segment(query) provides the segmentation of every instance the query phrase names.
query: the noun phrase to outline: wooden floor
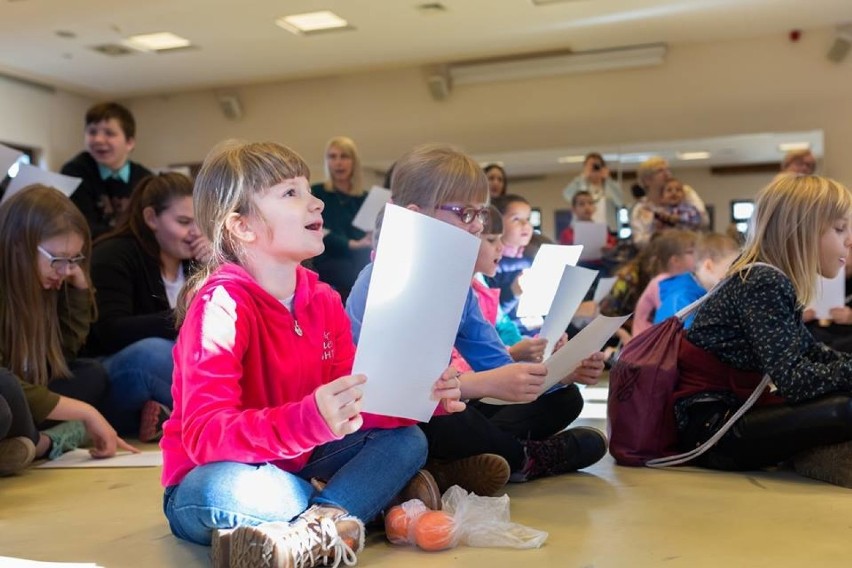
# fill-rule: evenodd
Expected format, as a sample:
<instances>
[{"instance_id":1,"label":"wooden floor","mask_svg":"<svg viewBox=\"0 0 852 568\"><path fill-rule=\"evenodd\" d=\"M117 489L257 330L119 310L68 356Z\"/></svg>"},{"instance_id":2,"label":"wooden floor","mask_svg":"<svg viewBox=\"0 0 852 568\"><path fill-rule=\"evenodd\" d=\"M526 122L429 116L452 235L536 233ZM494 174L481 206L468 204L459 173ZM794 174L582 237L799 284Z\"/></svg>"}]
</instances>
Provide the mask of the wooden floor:
<instances>
[{"instance_id":1,"label":"wooden floor","mask_svg":"<svg viewBox=\"0 0 852 568\"><path fill-rule=\"evenodd\" d=\"M851 566L852 556L852 491L801 478L790 472L720 473L688 469L661 471L618 467L608 458L587 471L508 487L512 520L550 533L546 543L540 550L516 550L461 547L434 554L388 544L380 533L369 535L367 549L358 557L360 566L420 568L475 565L492 568L531 566L602 567L803 566ZM126 469L29 470L18 476L0 479L0 555L46 561L93 562L106 568L207 566L209 549L179 541L170 534L161 510L162 495L158 468ZM585 416L600 414L600 406L590 404ZM583 422L603 427L602 419L586 418Z\"/></svg>"}]
</instances>

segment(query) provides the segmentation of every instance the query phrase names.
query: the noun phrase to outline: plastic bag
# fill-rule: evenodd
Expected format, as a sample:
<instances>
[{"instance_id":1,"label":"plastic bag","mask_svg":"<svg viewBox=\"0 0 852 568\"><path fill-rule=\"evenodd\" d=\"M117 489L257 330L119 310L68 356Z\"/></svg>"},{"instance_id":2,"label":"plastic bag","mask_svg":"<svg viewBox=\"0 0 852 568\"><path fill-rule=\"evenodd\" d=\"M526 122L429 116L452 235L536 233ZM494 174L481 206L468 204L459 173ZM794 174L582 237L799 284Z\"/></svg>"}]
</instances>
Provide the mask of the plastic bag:
<instances>
[{"instance_id":1,"label":"plastic bag","mask_svg":"<svg viewBox=\"0 0 852 568\"><path fill-rule=\"evenodd\" d=\"M385 518L386 535L393 544L415 544L422 549L432 551L444 550L462 544L475 547L504 547L522 549L539 547L547 540L548 533L527 527L510 521L508 496L494 497L484 497L468 493L456 485L446 491L442 497L443 511L431 511L419 500L411 500L389 510Z\"/></svg>"}]
</instances>

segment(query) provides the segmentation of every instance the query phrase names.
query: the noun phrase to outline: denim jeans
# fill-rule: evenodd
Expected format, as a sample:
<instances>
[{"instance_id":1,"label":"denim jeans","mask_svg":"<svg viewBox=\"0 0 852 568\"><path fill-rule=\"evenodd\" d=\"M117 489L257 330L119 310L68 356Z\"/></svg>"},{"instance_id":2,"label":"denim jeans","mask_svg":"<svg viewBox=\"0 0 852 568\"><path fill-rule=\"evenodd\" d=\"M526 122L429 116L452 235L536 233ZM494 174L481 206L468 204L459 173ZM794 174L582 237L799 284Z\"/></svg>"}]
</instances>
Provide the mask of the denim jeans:
<instances>
[{"instance_id":1,"label":"denim jeans","mask_svg":"<svg viewBox=\"0 0 852 568\"><path fill-rule=\"evenodd\" d=\"M172 376L174 366L172 352L174 341L155 337L140 340L101 360L110 377L110 390L105 404L104 415L120 435L138 433L141 407L149 400L153 400L171 408L173 403L171 392Z\"/></svg>"},{"instance_id":2,"label":"denim jeans","mask_svg":"<svg viewBox=\"0 0 852 568\"><path fill-rule=\"evenodd\" d=\"M245 464L234 462L215 462L199 466L190 471L178 485L165 488L164 511L172 531L177 537L200 544L210 545L212 530L277 521L289 522L313 504L327 504L340 507L365 522L370 521L401 491L426 460L427 446L425 437L418 427L414 426L404 428L363 430L316 448L306 466L297 473L287 472L270 463L258 464ZM318 493L309 482L314 477L327 481L326 487Z\"/></svg>"}]
</instances>

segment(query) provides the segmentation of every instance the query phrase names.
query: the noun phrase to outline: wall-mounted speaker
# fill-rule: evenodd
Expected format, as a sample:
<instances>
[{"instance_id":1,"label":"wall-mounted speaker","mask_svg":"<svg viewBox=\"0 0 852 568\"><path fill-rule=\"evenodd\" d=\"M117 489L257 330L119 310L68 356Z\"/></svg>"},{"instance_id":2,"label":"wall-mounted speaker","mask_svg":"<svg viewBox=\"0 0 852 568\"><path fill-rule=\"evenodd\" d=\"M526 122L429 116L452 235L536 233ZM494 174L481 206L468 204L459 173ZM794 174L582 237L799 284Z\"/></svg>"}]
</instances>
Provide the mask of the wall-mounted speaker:
<instances>
[{"instance_id":1,"label":"wall-mounted speaker","mask_svg":"<svg viewBox=\"0 0 852 568\"><path fill-rule=\"evenodd\" d=\"M240 120L243 116L243 109L242 104L238 96L232 93L224 93L216 95L220 108L225 116L225 117L231 120Z\"/></svg>"},{"instance_id":2,"label":"wall-mounted speaker","mask_svg":"<svg viewBox=\"0 0 852 568\"><path fill-rule=\"evenodd\" d=\"M449 96L451 87L449 79L445 74L432 74L427 77L427 84L431 95L434 99L439 101L444 100Z\"/></svg>"}]
</instances>

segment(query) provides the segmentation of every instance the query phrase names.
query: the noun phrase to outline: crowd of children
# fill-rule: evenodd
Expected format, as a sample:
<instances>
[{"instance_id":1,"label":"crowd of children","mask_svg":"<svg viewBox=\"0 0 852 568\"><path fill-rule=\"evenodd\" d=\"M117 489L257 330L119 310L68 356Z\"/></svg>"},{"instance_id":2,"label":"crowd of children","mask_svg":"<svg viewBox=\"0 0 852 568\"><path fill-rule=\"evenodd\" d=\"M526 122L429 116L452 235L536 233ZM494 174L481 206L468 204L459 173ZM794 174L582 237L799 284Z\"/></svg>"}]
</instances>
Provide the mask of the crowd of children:
<instances>
[{"instance_id":1,"label":"crowd of children","mask_svg":"<svg viewBox=\"0 0 852 568\"><path fill-rule=\"evenodd\" d=\"M94 458L139 451L120 436L160 442L163 454L164 513L176 537L211 546L215 567L353 564L364 545L365 526L400 499L415 497L439 509L440 492L455 484L481 495L495 495L506 484L573 472L598 462L607 452L607 436L593 428L573 425L584 405L579 385L596 385L604 370L604 353L590 353L554 387L544 392L546 340L516 314L524 277L537 248L528 199L506 192L506 170L495 164L483 169L465 154L449 146L418 146L399 157L387 181L393 203L479 237L480 247L447 369L433 380L434 415L424 423L362 412L363 385L370 378L351 373L373 269L369 254L381 235L352 228L352 219L365 198L357 150L350 138L334 137L325 148L326 183L311 186L309 169L297 152L276 143L223 142L208 154L194 182L178 172L154 175L128 159L136 136L132 115L118 104L94 106L86 116L86 149L63 170L84 180L70 199L54 188L29 186L2 202L0 214L0 475L16 473L38 458L52 458L87 443ZM633 211L639 253L618 267L612 291L595 308L605 315L634 315L617 336L623 344L714 288L714 292L688 322L679 357L680 380L672 401L679 446L689 450L712 436L767 373L775 384L696 465L719 469L751 469L790 460L801 474L852 487L852 407L849 396L852 360L814 338L844 350L850 307L833 309L834 328L808 328L805 307L815 297L818 276L850 275L848 257L852 239L852 195L837 182L807 174L781 175L758 194L754 224L743 249L729 236L705 232L706 215L658 158L639 168L643 195ZM608 222L619 200L600 154L589 154L569 196L575 222ZM559 235L562 243L574 242L574 224ZM617 247L612 229L600 256ZM488 397L513 404L489 404Z\"/></svg>"}]
</instances>

